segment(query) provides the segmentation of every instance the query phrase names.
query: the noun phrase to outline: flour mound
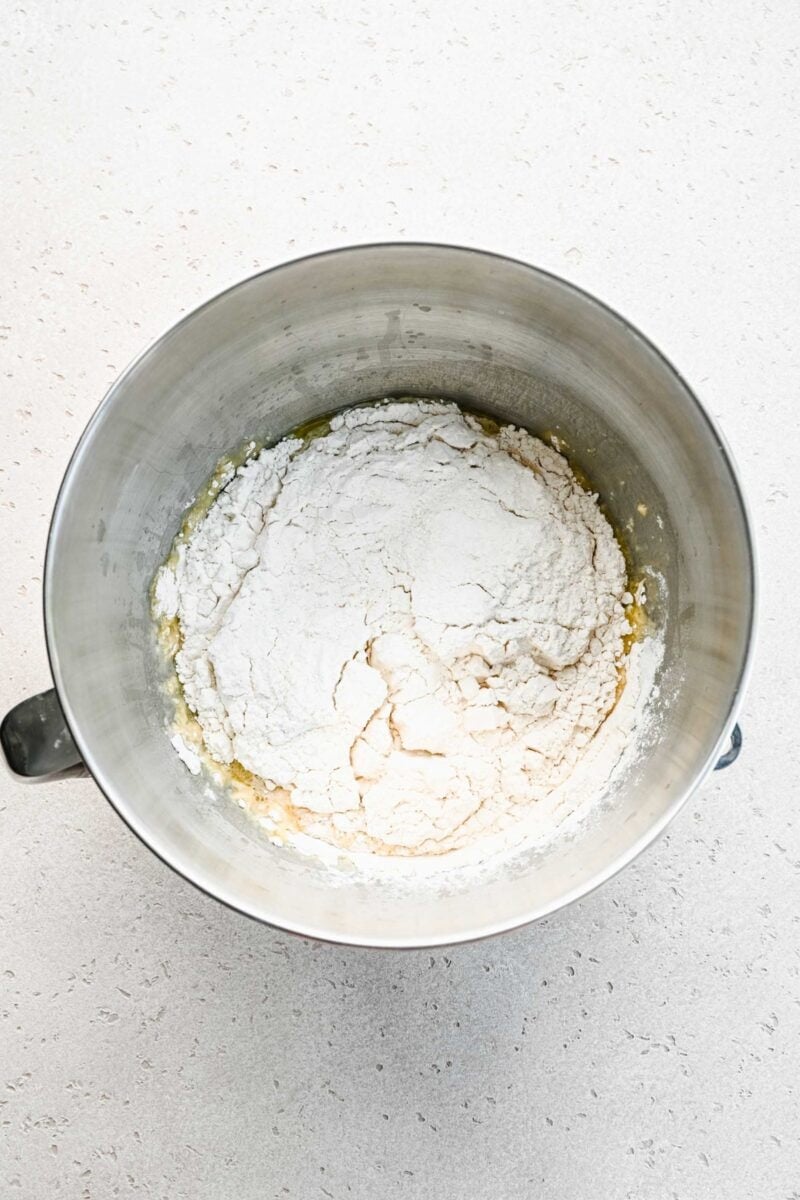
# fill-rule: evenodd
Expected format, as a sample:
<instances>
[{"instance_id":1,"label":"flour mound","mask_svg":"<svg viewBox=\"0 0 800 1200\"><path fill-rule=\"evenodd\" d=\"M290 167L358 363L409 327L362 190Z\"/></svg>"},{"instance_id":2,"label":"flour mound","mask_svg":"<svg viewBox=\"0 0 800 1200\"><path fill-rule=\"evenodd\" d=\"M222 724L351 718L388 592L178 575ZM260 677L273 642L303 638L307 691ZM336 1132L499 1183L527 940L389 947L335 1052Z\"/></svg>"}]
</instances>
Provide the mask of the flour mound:
<instances>
[{"instance_id":1,"label":"flour mound","mask_svg":"<svg viewBox=\"0 0 800 1200\"><path fill-rule=\"evenodd\" d=\"M239 762L291 805L301 831L343 848L407 855L439 854L506 830L568 779L615 703L630 601L623 555L595 497L583 491L562 455L523 431L508 426L493 432L449 402L391 402L347 410L332 420L330 433L307 444L288 438L238 469L190 537L156 579L156 604L163 616L177 616L183 640L175 660L187 703L200 722L207 752L220 763Z\"/></svg>"}]
</instances>

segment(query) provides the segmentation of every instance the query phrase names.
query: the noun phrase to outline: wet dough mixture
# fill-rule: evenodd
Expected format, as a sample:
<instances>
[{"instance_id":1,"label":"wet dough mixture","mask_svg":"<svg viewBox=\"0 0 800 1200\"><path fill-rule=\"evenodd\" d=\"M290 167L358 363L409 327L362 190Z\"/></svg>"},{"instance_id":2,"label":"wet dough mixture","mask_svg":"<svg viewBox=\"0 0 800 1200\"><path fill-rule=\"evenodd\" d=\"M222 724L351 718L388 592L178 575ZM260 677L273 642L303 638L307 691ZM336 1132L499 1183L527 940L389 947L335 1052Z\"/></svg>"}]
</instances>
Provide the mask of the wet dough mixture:
<instances>
[{"instance_id":1,"label":"wet dough mixture","mask_svg":"<svg viewBox=\"0 0 800 1200\"><path fill-rule=\"evenodd\" d=\"M220 764L239 763L290 809L299 830L340 847L403 855L440 854L509 828L569 777L616 701L630 601L623 554L595 498L580 487L564 457L521 429L492 427L446 401L391 401L344 411L317 440L286 439L235 470L201 522L178 548L156 579L156 610L179 623L181 642L174 661L187 703L198 718L207 752Z\"/></svg>"}]
</instances>

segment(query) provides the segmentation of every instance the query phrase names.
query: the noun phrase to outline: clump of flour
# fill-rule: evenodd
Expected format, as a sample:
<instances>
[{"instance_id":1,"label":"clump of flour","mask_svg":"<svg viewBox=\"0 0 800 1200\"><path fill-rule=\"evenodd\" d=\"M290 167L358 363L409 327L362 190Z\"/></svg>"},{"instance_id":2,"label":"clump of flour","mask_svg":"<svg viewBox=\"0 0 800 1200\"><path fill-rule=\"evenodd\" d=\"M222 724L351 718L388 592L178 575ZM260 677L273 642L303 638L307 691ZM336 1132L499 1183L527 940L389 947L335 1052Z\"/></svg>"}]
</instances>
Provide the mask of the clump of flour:
<instances>
[{"instance_id":1,"label":"clump of flour","mask_svg":"<svg viewBox=\"0 0 800 1200\"><path fill-rule=\"evenodd\" d=\"M182 639L174 660L186 702L199 721L207 751L219 764L239 763L288 807L299 831L345 849L424 856L455 850L523 824L537 804L565 788L617 699L630 602L623 554L595 498L580 487L563 456L525 432L508 426L492 432L450 402L394 402L349 409L331 420L330 433L309 443L288 438L233 471L206 515L157 575L154 606L161 618L177 619Z\"/></svg>"}]
</instances>

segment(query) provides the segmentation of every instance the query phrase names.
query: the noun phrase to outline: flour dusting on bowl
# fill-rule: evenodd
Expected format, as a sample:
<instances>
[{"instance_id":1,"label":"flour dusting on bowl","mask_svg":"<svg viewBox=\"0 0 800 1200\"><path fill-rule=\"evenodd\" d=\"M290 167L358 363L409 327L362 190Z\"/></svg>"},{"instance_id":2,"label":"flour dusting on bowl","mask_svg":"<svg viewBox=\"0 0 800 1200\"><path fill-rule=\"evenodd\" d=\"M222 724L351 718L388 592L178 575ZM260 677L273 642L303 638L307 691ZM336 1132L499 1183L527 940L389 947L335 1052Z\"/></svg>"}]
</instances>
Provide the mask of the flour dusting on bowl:
<instances>
[{"instance_id":1,"label":"flour dusting on bowl","mask_svg":"<svg viewBox=\"0 0 800 1200\"><path fill-rule=\"evenodd\" d=\"M545 801L583 788L599 794L623 752L631 729L614 738L622 713L636 713L644 682L627 642L644 593L631 594L623 552L594 495L582 489L563 454L524 431L466 413L450 402L418 399L360 406L339 413L312 438L290 437L216 476L210 509L187 527L154 585L157 616L178 626L173 655L185 702L195 716L206 754L250 790L253 808L268 825L345 850L387 856L440 856L528 829L554 807ZM172 741L191 771L200 769L197 751L177 732Z\"/></svg>"}]
</instances>

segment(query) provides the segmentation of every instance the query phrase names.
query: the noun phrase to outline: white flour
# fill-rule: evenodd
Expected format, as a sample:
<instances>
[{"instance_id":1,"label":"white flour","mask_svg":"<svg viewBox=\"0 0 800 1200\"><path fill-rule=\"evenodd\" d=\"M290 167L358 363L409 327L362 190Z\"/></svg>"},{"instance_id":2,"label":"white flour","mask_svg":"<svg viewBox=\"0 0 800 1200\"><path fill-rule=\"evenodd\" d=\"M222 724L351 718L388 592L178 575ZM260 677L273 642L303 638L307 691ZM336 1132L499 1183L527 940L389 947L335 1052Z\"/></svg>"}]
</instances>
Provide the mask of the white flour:
<instances>
[{"instance_id":1,"label":"white flour","mask_svg":"<svg viewBox=\"0 0 800 1200\"><path fill-rule=\"evenodd\" d=\"M287 439L238 469L156 584L156 609L162 616L178 618L183 640L175 660L187 703L197 715L208 753L220 763L239 762L291 809L299 831L340 847L406 855L442 854L505 831L530 817L537 805L564 787L615 704L630 595L622 553L594 497L581 490L564 457L530 435L507 426L492 434L451 403L417 400L350 409L332 420L330 433L310 443ZM622 751L603 760L606 778Z\"/></svg>"}]
</instances>

